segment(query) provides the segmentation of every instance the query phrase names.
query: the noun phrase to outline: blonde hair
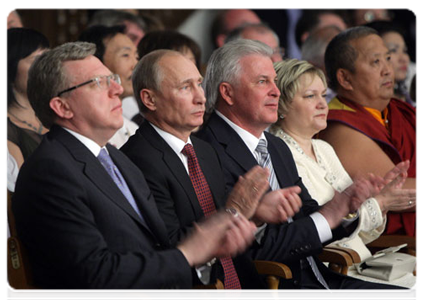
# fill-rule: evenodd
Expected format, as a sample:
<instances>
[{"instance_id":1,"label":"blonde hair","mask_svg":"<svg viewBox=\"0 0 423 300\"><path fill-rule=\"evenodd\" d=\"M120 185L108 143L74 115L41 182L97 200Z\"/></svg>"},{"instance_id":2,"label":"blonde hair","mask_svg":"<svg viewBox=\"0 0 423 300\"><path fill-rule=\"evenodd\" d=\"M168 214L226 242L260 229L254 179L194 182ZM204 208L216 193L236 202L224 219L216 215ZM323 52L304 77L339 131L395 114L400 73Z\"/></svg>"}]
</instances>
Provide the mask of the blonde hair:
<instances>
[{"instance_id":1,"label":"blonde hair","mask_svg":"<svg viewBox=\"0 0 423 300\"><path fill-rule=\"evenodd\" d=\"M327 85L325 76L322 70L312 65L306 61L294 59L290 59L279 62L274 63L274 68L277 74L277 79L276 84L281 92L279 100L278 117L282 116L288 113L294 97L298 91L300 87L300 79L302 75L307 74L311 76L311 78L318 76L326 87Z\"/></svg>"}]
</instances>

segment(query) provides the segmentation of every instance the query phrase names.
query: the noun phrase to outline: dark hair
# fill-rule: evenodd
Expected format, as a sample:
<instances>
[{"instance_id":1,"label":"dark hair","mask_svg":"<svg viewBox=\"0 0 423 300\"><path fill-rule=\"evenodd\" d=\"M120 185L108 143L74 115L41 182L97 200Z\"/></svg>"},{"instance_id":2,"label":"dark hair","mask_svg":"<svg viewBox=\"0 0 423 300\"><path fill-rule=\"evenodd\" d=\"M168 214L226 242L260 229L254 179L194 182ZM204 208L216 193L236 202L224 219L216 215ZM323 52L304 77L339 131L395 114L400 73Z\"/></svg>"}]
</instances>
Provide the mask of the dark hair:
<instances>
[{"instance_id":1,"label":"dark hair","mask_svg":"<svg viewBox=\"0 0 423 300\"><path fill-rule=\"evenodd\" d=\"M225 18L228 11L229 10L223 10L218 13L215 17L212 23L211 28L211 36L213 44L217 49L218 45L216 44L216 40L217 36L221 34L225 34L229 33L225 23Z\"/></svg>"},{"instance_id":2,"label":"dark hair","mask_svg":"<svg viewBox=\"0 0 423 300\"><path fill-rule=\"evenodd\" d=\"M331 40L326 49L325 56L325 66L328 79L328 84L330 88L336 91L338 87L338 83L336 74L338 69L345 69L353 73L355 72L355 62L357 58L357 51L351 45L351 41L368 36L373 34L377 35L377 31L369 27L363 26L359 26L350 28L340 33Z\"/></svg>"},{"instance_id":3,"label":"dark hair","mask_svg":"<svg viewBox=\"0 0 423 300\"><path fill-rule=\"evenodd\" d=\"M295 41L300 49L302 45L301 37L305 32L309 32L313 30L320 22L320 16L327 14L334 14L338 16L345 21L344 17L340 11L325 9L317 10L303 10L303 12L295 27Z\"/></svg>"},{"instance_id":4,"label":"dark hair","mask_svg":"<svg viewBox=\"0 0 423 300\"><path fill-rule=\"evenodd\" d=\"M106 38L112 38L118 34L124 34L125 27L124 25L120 25L109 27L101 25L95 25L87 28L83 31L81 33L78 40L81 41L88 42L92 43L96 45L96 51L94 55L101 61L103 62L103 58L105 51L106 47L104 42Z\"/></svg>"},{"instance_id":5,"label":"dark hair","mask_svg":"<svg viewBox=\"0 0 423 300\"><path fill-rule=\"evenodd\" d=\"M155 50L162 49L174 50L180 52L187 48L191 50L195 58L197 68L200 69L201 63L201 52L200 48L196 42L189 37L176 31L172 30L161 30L149 32L145 35L138 45L138 54L140 59L147 54Z\"/></svg>"},{"instance_id":6,"label":"dark hair","mask_svg":"<svg viewBox=\"0 0 423 300\"><path fill-rule=\"evenodd\" d=\"M364 25L365 26L372 28L377 31L380 36L384 35L386 33L391 32L395 32L399 34L403 37L405 37L406 33L404 28L400 25L396 23L389 21L373 21L375 22L371 22Z\"/></svg>"},{"instance_id":7,"label":"dark hair","mask_svg":"<svg viewBox=\"0 0 423 300\"><path fill-rule=\"evenodd\" d=\"M16 79L17 74L17 70L19 61L27 57L37 50L40 49L45 49L49 48L49 42L47 38L41 33L35 30L27 28L12 28L7 30L8 40L7 46L8 48L8 54L7 52L8 61L7 70L8 76L7 81L8 79L8 92L7 106L18 105L13 91L13 86Z\"/></svg>"},{"instance_id":8,"label":"dark hair","mask_svg":"<svg viewBox=\"0 0 423 300\"><path fill-rule=\"evenodd\" d=\"M101 10L97 11L93 14L89 23L89 26L100 25L110 27L118 25L125 25L125 21L133 23L137 25L141 30L146 30L146 24L142 18L129 12L120 10L110 9Z\"/></svg>"}]
</instances>

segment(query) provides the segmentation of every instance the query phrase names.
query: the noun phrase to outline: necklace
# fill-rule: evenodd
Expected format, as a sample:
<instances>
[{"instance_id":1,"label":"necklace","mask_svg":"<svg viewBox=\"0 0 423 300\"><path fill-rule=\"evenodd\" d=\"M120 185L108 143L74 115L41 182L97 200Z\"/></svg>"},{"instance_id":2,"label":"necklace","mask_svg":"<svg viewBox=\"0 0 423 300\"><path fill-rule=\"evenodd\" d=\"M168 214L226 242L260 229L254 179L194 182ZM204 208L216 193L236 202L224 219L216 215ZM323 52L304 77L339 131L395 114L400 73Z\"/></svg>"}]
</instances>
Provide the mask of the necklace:
<instances>
[{"instance_id":1,"label":"necklace","mask_svg":"<svg viewBox=\"0 0 423 300\"><path fill-rule=\"evenodd\" d=\"M24 120L22 120L15 115L9 112L8 111L9 115L13 116L16 120L26 125L32 129L34 131L39 134L41 134L43 127L43 126L40 121L40 127L38 128L30 123Z\"/></svg>"}]
</instances>

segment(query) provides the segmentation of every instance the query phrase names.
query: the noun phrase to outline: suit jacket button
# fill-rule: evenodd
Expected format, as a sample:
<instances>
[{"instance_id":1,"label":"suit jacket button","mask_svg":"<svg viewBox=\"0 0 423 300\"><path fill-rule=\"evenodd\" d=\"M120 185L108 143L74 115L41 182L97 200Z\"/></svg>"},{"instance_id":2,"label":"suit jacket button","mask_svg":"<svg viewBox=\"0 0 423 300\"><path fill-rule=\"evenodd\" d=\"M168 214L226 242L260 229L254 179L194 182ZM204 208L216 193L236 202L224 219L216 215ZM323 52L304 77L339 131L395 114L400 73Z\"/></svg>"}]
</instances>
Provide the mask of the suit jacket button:
<instances>
[{"instance_id":1,"label":"suit jacket button","mask_svg":"<svg viewBox=\"0 0 423 300\"><path fill-rule=\"evenodd\" d=\"M293 283L295 286L298 286L299 284L298 280L294 280Z\"/></svg>"}]
</instances>

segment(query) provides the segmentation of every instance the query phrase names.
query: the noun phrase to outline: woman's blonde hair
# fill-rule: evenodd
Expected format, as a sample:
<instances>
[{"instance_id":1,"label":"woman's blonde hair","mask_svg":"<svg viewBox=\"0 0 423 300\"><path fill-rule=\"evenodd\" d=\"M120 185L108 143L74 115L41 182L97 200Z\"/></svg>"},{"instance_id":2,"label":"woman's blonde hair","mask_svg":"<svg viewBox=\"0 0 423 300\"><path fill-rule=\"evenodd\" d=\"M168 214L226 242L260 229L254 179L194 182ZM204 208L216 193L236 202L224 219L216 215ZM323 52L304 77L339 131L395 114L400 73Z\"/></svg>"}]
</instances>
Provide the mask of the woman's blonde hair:
<instances>
[{"instance_id":1,"label":"woman's blonde hair","mask_svg":"<svg viewBox=\"0 0 423 300\"><path fill-rule=\"evenodd\" d=\"M309 74L313 79L316 75L321 79L326 88L327 84L326 79L322 70L314 66L306 61L294 59L290 59L279 62L274 63L274 67L277 74L277 79L276 84L281 92L279 100L278 116L281 116L287 114L292 102L295 95L298 91L300 87L300 77L305 74Z\"/></svg>"}]
</instances>

